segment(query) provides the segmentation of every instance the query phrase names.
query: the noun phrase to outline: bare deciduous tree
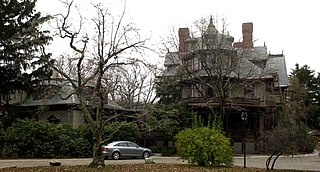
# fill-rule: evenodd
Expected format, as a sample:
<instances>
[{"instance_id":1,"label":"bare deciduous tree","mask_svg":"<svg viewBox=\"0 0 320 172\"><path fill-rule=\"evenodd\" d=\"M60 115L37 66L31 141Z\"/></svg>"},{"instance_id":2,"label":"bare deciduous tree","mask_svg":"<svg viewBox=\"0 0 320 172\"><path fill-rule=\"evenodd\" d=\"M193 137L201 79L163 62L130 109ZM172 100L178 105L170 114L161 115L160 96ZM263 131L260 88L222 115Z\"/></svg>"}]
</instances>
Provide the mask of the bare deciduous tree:
<instances>
[{"instance_id":1,"label":"bare deciduous tree","mask_svg":"<svg viewBox=\"0 0 320 172\"><path fill-rule=\"evenodd\" d=\"M127 108L140 109L144 109L155 101L155 95L154 88L155 80L154 82L155 77L156 67L140 63L138 64L121 68L118 68L112 71L106 78L113 80L114 86L113 92L110 93L113 100L123 107Z\"/></svg>"},{"instance_id":2,"label":"bare deciduous tree","mask_svg":"<svg viewBox=\"0 0 320 172\"><path fill-rule=\"evenodd\" d=\"M273 130L268 131L261 136L259 145L261 150L269 154L269 156L266 160L266 168L273 170L277 160L282 155L290 155L292 156L301 153L312 152L316 144L316 140L308 132L306 127L290 123L290 122L286 121L278 124Z\"/></svg>"},{"instance_id":3,"label":"bare deciduous tree","mask_svg":"<svg viewBox=\"0 0 320 172\"><path fill-rule=\"evenodd\" d=\"M115 15L110 14L108 10L100 4L92 5L96 12L96 16L89 20L83 18L80 14L87 14L79 10L79 18L76 20L70 16L75 6L73 1L69 2L63 2L66 6L66 14L60 14L55 16L59 36L65 40L69 40L69 46L72 51L70 55L63 55L64 59L63 63L67 62L67 70L58 63L47 62L56 72L70 82L74 90L72 94L76 95L79 101L79 107L82 111L86 121L89 125L93 134L94 143L93 154L93 160L90 165L92 167L104 166L105 165L100 146L108 140L102 140L103 127L108 123L118 118L121 114L109 114L105 111L105 107L108 102L108 97L114 88L106 87L110 85L107 74L110 74L110 70L119 69L121 71L122 66L128 66L136 64L140 60L132 55L143 50L147 39L142 39L139 34L137 29L134 28L132 24L124 24L124 19L125 9L120 15L118 19ZM88 85L94 83L94 87L90 95L88 95Z\"/></svg>"}]
</instances>

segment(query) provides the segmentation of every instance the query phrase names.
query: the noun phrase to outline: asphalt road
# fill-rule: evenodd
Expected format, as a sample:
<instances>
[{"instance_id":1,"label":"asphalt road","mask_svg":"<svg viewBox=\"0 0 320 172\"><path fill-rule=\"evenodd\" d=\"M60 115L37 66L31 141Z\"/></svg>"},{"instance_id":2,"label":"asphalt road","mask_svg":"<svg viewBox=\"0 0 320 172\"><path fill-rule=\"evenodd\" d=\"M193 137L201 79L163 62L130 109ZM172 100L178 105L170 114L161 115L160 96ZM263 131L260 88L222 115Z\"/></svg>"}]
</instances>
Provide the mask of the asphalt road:
<instances>
[{"instance_id":1,"label":"asphalt road","mask_svg":"<svg viewBox=\"0 0 320 172\"><path fill-rule=\"evenodd\" d=\"M316 153L306 155L294 156L295 157L287 156L283 156L278 159L275 165L275 169L292 169L303 170L320 171L320 161L319 152L314 152ZM44 166L49 166L49 162L54 159L17 159L15 160L0 160L0 168L17 167L23 167ZM246 158L246 167L254 167L265 168L265 162L268 156L262 156L248 155ZM73 165L89 165L92 159L90 158L83 158L79 159L59 159L62 165L70 166ZM177 163L179 164L188 162L183 161L177 157L170 157L152 156L156 164L157 163ZM145 163L144 159L123 159L121 160L106 160L105 163L108 164L130 164ZM243 156L236 156L234 159L234 165L236 166L243 167L244 161Z\"/></svg>"}]
</instances>

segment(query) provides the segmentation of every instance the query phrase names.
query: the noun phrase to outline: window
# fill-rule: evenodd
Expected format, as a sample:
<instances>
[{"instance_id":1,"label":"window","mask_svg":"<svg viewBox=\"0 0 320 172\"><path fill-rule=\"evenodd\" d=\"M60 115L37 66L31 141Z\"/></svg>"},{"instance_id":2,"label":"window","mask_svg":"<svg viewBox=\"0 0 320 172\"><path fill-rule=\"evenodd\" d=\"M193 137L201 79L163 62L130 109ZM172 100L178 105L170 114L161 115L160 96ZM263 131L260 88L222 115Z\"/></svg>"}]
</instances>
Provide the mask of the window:
<instances>
[{"instance_id":1,"label":"window","mask_svg":"<svg viewBox=\"0 0 320 172\"><path fill-rule=\"evenodd\" d=\"M51 123L56 124L60 123L60 119L53 115L52 115L46 119L49 121L47 122Z\"/></svg>"},{"instance_id":2,"label":"window","mask_svg":"<svg viewBox=\"0 0 320 172\"><path fill-rule=\"evenodd\" d=\"M230 58L227 56L223 57L221 58L223 58L222 61L223 65L222 63L222 69L226 70L230 69Z\"/></svg>"},{"instance_id":3,"label":"window","mask_svg":"<svg viewBox=\"0 0 320 172\"><path fill-rule=\"evenodd\" d=\"M199 94L200 86L199 84L195 84L197 85L193 85L192 88L192 97L196 97L194 98L199 97L200 97L200 92Z\"/></svg>"},{"instance_id":4,"label":"window","mask_svg":"<svg viewBox=\"0 0 320 172\"><path fill-rule=\"evenodd\" d=\"M207 87L207 96L208 98L212 98L216 96L215 93L214 89L211 87Z\"/></svg>"},{"instance_id":5,"label":"window","mask_svg":"<svg viewBox=\"0 0 320 172\"><path fill-rule=\"evenodd\" d=\"M123 142L125 143L119 143L114 146L123 147L128 147L127 143Z\"/></svg>"},{"instance_id":6,"label":"window","mask_svg":"<svg viewBox=\"0 0 320 172\"><path fill-rule=\"evenodd\" d=\"M187 61L187 69L188 71L192 71L193 69L193 59L191 59Z\"/></svg>"},{"instance_id":7,"label":"window","mask_svg":"<svg viewBox=\"0 0 320 172\"><path fill-rule=\"evenodd\" d=\"M272 84L268 83L266 83L265 87L266 91L268 94L272 94Z\"/></svg>"},{"instance_id":8,"label":"window","mask_svg":"<svg viewBox=\"0 0 320 172\"><path fill-rule=\"evenodd\" d=\"M139 146L133 143L128 142L128 147L137 147Z\"/></svg>"},{"instance_id":9,"label":"window","mask_svg":"<svg viewBox=\"0 0 320 172\"><path fill-rule=\"evenodd\" d=\"M185 86L182 90L183 91L182 96L184 98L190 98L191 96L191 85L189 84Z\"/></svg>"},{"instance_id":10,"label":"window","mask_svg":"<svg viewBox=\"0 0 320 172\"><path fill-rule=\"evenodd\" d=\"M254 97L254 85L252 84L245 84L244 91L244 97L248 99L253 99Z\"/></svg>"},{"instance_id":11,"label":"window","mask_svg":"<svg viewBox=\"0 0 320 172\"><path fill-rule=\"evenodd\" d=\"M197 71L195 70L200 70L201 68L201 63L200 63L198 58L194 58L194 70Z\"/></svg>"},{"instance_id":12,"label":"window","mask_svg":"<svg viewBox=\"0 0 320 172\"><path fill-rule=\"evenodd\" d=\"M205 60L204 63L207 69L211 68L215 66L216 66L216 58L217 57L208 55Z\"/></svg>"}]
</instances>

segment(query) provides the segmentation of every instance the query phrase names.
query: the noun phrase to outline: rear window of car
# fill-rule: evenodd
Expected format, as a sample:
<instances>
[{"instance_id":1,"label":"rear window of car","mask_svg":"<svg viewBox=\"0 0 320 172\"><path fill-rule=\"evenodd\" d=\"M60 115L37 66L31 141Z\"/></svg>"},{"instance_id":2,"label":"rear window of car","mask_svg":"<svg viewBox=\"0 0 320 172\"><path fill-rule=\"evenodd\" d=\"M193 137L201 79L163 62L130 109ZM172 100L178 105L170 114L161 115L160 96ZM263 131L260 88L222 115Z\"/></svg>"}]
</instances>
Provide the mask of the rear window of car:
<instances>
[{"instance_id":1,"label":"rear window of car","mask_svg":"<svg viewBox=\"0 0 320 172\"><path fill-rule=\"evenodd\" d=\"M133 143L130 143L129 141L128 146L131 147L137 147L137 145Z\"/></svg>"}]
</instances>

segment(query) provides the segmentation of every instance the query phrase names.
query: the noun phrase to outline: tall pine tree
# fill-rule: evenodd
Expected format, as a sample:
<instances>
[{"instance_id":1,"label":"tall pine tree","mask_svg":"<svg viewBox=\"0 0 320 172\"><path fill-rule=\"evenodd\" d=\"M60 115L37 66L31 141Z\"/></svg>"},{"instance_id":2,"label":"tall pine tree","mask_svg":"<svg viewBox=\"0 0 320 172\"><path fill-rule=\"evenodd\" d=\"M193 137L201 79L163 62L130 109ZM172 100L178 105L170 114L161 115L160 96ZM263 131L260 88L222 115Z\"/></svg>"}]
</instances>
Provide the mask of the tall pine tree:
<instances>
[{"instance_id":1,"label":"tall pine tree","mask_svg":"<svg viewBox=\"0 0 320 172\"><path fill-rule=\"evenodd\" d=\"M52 73L50 69L46 64L42 62L41 58L49 58L49 56L44 56L40 54L41 47L47 45L52 38L48 35L50 31L41 31L40 27L51 17L47 16L41 16L40 12L36 12L35 8L36 0L2 0L0 7L0 80L1 82L0 87L1 103L8 104L10 100L10 94L14 93L17 90L22 90L29 93L35 85L45 78L49 77Z\"/></svg>"},{"instance_id":2,"label":"tall pine tree","mask_svg":"<svg viewBox=\"0 0 320 172\"><path fill-rule=\"evenodd\" d=\"M317 77L315 75L315 71L311 69L308 65L304 65L301 67L297 63L292 71L290 77L290 79L295 78L299 82L295 84L291 83L291 88L295 88L294 85L299 85L301 89L302 88L306 90L306 96L302 96L298 94L295 95L298 99L300 103L303 103L307 111L305 112L306 120L306 124L311 128L320 129L320 93L320 78L319 73ZM296 93L301 93L301 91L296 89Z\"/></svg>"}]
</instances>

